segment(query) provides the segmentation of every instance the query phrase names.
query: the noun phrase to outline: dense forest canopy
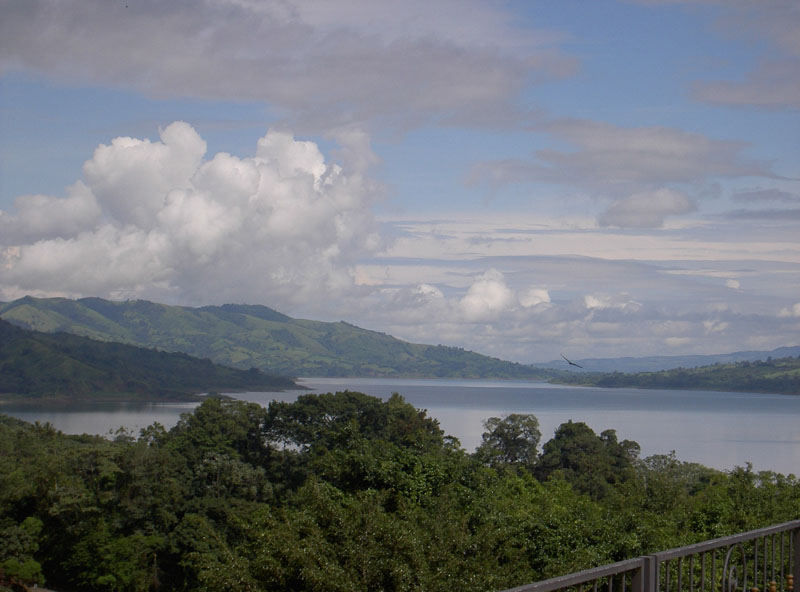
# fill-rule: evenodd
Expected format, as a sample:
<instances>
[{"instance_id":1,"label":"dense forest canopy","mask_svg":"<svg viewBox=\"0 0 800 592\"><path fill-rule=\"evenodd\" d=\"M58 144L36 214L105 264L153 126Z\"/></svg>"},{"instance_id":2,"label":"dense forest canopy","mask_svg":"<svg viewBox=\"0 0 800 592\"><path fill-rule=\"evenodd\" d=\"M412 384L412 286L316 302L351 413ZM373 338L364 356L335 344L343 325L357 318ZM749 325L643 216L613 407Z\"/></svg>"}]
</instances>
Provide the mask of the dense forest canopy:
<instances>
[{"instance_id":1,"label":"dense forest canopy","mask_svg":"<svg viewBox=\"0 0 800 592\"><path fill-rule=\"evenodd\" d=\"M155 423L136 436L121 431L115 438L63 435L51 427L0 417L0 566L7 573L59 589L95 591L193 590L341 590L498 590L585 568L795 518L800 514L800 483L793 477L743 467L724 473L664 455L640 459L636 442L618 440L612 429L598 435L582 422L567 422L543 445L535 416L519 414L487 419L482 445L470 455L440 429L437 421L395 395L386 401L347 390L336 394L302 395L294 402L273 402L268 408L240 401L208 399L169 431Z\"/></svg>"}]
</instances>

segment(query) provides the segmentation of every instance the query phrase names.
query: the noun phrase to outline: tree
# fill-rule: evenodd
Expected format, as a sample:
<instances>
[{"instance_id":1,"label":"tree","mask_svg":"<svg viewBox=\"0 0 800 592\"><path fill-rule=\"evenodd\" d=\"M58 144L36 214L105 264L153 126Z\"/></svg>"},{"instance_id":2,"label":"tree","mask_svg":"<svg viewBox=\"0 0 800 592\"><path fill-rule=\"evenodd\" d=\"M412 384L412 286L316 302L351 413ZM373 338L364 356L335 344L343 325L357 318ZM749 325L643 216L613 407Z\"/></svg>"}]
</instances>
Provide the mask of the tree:
<instances>
[{"instance_id":1,"label":"tree","mask_svg":"<svg viewBox=\"0 0 800 592\"><path fill-rule=\"evenodd\" d=\"M509 414L502 418L494 417L490 418L484 422L485 431L482 436L482 443L476 451L476 457L483 462L491 466L518 465L527 468L531 468L535 465L537 457L537 449L541 436L538 419L533 414Z\"/></svg>"},{"instance_id":2,"label":"tree","mask_svg":"<svg viewBox=\"0 0 800 592\"><path fill-rule=\"evenodd\" d=\"M416 409L395 392L386 403L379 398L356 392L345 391L316 395L302 395L293 403L273 401L269 406L267 434L271 442L304 451L346 445L355 435L369 439L382 439L400 446L413 448L419 451L440 449L444 443L443 433L435 419L427 417L426 412Z\"/></svg>"},{"instance_id":3,"label":"tree","mask_svg":"<svg viewBox=\"0 0 800 592\"><path fill-rule=\"evenodd\" d=\"M613 484L629 480L633 475L632 461L638 456L639 448L637 443L627 440L619 443L614 430L604 431L599 437L586 423L569 421L557 429L553 438L544 445L540 461L536 469L536 476L544 481L557 471L580 492L586 493L596 499L601 499L609 493Z\"/></svg>"}]
</instances>

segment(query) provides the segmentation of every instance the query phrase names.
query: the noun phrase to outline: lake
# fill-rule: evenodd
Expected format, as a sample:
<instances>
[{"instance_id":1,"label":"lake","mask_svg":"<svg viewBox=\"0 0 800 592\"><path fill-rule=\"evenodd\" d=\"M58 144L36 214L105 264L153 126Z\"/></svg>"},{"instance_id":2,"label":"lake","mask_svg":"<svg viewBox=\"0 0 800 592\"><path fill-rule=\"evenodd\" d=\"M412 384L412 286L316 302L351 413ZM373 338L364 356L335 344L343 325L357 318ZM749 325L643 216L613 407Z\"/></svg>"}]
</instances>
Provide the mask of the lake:
<instances>
[{"instance_id":1,"label":"lake","mask_svg":"<svg viewBox=\"0 0 800 592\"><path fill-rule=\"evenodd\" d=\"M619 439L633 439L641 445L643 456L675 452L679 459L725 470L751 462L756 470L771 470L782 473L800 473L800 396L692 391L588 388L519 381L412 379L338 379L308 378L299 381L313 393L330 392L349 389L384 398L397 391L410 403L438 419L444 432L459 438L463 447L471 451L480 443L484 419L510 413L533 413L539 420L543 443L549 439L560 424L569 420L586 422L596 433L615 428ZM48 421L65 433L108 434L121 426L136 431L157 421L169 428L176 423L181 413L192 410L194 403L174 404L95 404L53 409L3 406L0 411L27 421ZM266 405L272 400L294 400L302 391L279 393L231 393L233 397Z\"/></svg>"}]
</instances>

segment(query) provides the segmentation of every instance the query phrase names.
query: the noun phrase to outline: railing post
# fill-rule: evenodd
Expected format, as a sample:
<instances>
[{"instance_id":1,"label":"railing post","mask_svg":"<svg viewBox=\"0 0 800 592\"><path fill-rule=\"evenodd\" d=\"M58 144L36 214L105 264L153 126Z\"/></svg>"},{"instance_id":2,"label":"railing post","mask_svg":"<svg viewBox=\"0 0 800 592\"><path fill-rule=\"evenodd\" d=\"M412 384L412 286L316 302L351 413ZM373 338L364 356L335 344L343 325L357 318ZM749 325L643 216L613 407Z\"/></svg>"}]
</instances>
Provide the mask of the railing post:
<instances>
[{"instance_id":1,"label":"railing post","mask_svg":"<svg viewBox=\"0 0 800 592\"><path fill-rule=\"evenodd\" d=\"M656 557L650 556L644 556L642 566L636 573L633 578L632 585L633 592L657 592L658 572L658 561Z\"/></svg>"},{"instance_id":2,"label":"railing post","mask_svg":"<svg viewBox=\"0 0 800 592\"><path fill-rule=\"evenodd\" d=\"M792 533L791 537L792 543L792 568L794 588L796 590L798 585L800 585L800 528L796 528Z\"/></svg>"}]
</instances>

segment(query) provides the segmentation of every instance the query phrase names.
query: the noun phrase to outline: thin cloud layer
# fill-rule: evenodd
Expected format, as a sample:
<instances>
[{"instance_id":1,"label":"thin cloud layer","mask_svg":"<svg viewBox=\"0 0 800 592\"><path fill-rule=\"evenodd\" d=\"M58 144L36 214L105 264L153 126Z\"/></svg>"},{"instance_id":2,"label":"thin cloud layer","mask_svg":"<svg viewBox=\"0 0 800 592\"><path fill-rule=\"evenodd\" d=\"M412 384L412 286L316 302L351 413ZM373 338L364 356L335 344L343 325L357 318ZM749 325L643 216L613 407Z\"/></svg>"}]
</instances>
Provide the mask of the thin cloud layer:
<instances>
[{"instance_id":1,"label":"thin cloud layer","mask_svg":"<svg viewBox=\"0 0 800 592\"><path fill-rule=\"evenodd\" d=\"M731 227L715 236L702 227L651 233L610 228L581 227L556 221L529 224L499 215L495 218L396 222L404 237L395 241L388 252L359 266L360 276L373 278L373 291L364 295L362 314L368 325L413 341L459 345L500 357L522 361L556 359L560 344L576 352L591 352L590 356L658 355L730 351L734 342L739 349L767 349L794 342L800 326L792 311L800 285L800 251L791 222L772 228L763 236L754 235L747 225L727 223ZM427 278L424 284L413 283L419 277Z\"/></svg>"},{"instance_id":2,"label":"thin cloud layer","mask_svg":"<svg viewBox=\"0 0 800 592\"><path fill-rule=\"evenodd\" d=\"M701 192L715 178L762 177L775 177L768 166L742 155L746 145L740 142L711 139L701 134L663 127L640 127L628 128L586 120L559 120L542 127L554 137L575 147L572 151L549 149L537 150L531 160L507 160L481 163L474 166L469 179L473 182L485 181L497 185L509 183L549 183L570 186L597 198L611 199L612 203L598 221L603 226L642 227L662 228L666 217L688 213L695 209L694 198L687 191Z\"/></svg>"},{"instance_id":3,"label":"thin cloud layer","mask_svg":"<svg viewBox=\"0 0 800 592\"><path fill-rule=\"evenodd\" d=\"M638 3L657 6L677 4L692 5L705 5L712 8L716 17L716 34L731 38L742 39L767 45L769 50L762 50L763 56L741 80L697 80L693 88L693 95L698 100L720 105L761 108L779 110L800 108L800 7L795 0L633 0Z\"/></svg>"},{"instance_id":4,"label":"thin cloud layer","mask_svg":"<svg viewBox=\"0 0 800 592\"><path fill-rule=\"evenodd\" d=\"M793 0L735 0L725 3L725 9L718 21L718 27L728 36L747 39L768 44L771 49L742 80L712 81L698 81L694 88L694 94L697 99L721 105L756 107L770 109L800 109L800 6Z\"/></svg>"},{"instance_id":5,"label":"thin cloud layer","mask_svg":"<svg viewBox=\"0 0 800 592\"><path fill-rule=\"evenodd\" d=\"M663 226L666 218L670 216L684 214L693 211L697 208L687 194L668 188L662 188L654 191L637 193L615 202L601 215L598 221L601 226L633 227L648 228L659 228Z\"/></svg>"},{"instance_id":6,"label":"thin cloud layer","mask_svg":"<svg viewBox=\"0 0 800 592\"><path fill-rule=\"evenodd\" d=\"M356 289L350 266L359 258L381 246L371 209L380 194L378 186L367 178L363 169L328 164L315 143L295 140L291 134L272 130L260 139L253 157L240 158L224 153L205 158L206 143L189 124L177 122L160 131L160 141L120 138L99 147L83 167L84 179L70 188L66 197L30 196L19 198L16 213L1 213L3 261L0 288L6 298L27 292L154 298L180 302L267 301L281 307L318 299L321 292L333 297ZM343 134L339 141L353 140L353 145L341 147L353 163L370 163L372 154L354 155L368 149L357 134Z\"/></svg>"},{"instance_id":7,"label":"thin cloud layer","mask_svg":"<svg viewBox=\"0 0 800 592\"><path fill-rule=\"evenodd\" d=\"M442 0L433 11L427 2L328 1L324 2L217 0L199 3L186 0L171 2L107 2L103 0L57 3L40 0L23 0L5 6L0 25L0 70L29 69L71 82L114 85L155 95L266 101L305 129L326 130L349 123L382 122L398 128L443 119L492 124L499 111L507 118L520 91L534 79L560 77L574 71L574 62L554 49L555 33L516 30L508 14L491 4L469 0Z\"/></svg>"}]
</instances>

